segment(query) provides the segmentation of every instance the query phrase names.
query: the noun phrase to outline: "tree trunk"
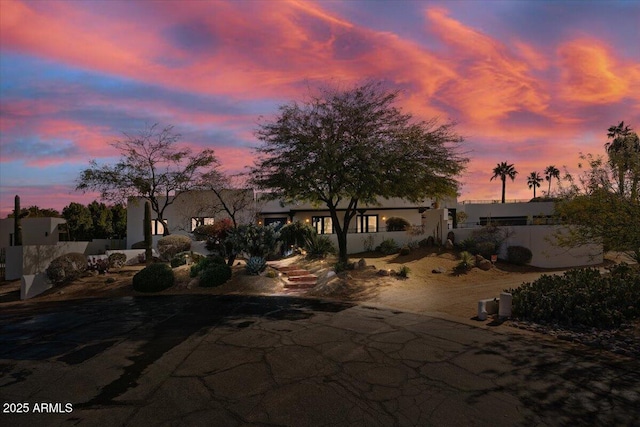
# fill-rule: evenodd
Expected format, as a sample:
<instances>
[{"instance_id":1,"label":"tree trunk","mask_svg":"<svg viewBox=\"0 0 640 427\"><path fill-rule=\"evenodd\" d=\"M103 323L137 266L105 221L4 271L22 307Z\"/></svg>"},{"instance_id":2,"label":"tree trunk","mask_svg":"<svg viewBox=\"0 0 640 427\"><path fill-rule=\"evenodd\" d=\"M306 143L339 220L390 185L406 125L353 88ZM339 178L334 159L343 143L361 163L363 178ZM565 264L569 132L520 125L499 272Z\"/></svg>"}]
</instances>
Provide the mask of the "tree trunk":
<instances>
[{"instance_id":1,"label":"tree trunk","mask_svg":"<svg viewBox=\"0 0 640 427\"><path fill-rule=\"evenodd\" d=\"M502 177L502 202L504 205L505 201L506 185L506 177Z\"/></svg>"}]
</instances>

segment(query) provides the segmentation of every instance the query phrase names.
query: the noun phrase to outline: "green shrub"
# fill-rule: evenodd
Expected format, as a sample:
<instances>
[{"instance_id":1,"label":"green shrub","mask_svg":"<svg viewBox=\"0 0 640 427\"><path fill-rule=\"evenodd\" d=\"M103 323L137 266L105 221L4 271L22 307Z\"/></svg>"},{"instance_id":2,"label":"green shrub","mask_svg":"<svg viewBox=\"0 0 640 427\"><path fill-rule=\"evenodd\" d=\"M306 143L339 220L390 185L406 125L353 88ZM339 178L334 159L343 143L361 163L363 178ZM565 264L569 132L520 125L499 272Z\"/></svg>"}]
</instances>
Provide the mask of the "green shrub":
<instances>
[{"instance_id":1,"label":"green shrub","mask_svg":"<svg viewBox=\"0 0 640 427\"><path fill-rule=\"evenodd\" d=\"M273 269L269 269L266 274L266 276L270 278L274 278L278 277L278 273L274 270Z\"/></svg>"},{"instance_id":2,"label":"green shrub","mask_svg":"<svg viewBox=\"0 0 640 427\"><path fill-rule=\"evenodd\" d=\"M198 262L193 265L190 270L190 277L195 277L202 271L208 268L209 266L217 264L218 265L225 265L225 262L223 258L219 256L209 256L201 258Z\"/></svg>"},{"instance_id":3,"label":"green shrub","mask_svg":"<svg viewBox=\"0 0 640 427\"><path fill-rule=\"evenodd\" d=\"M411 251L410 247L408 246L404 246L399 250L399 254L403 256L409 255Z\"/></svg>"},{"instance_id":4,"label":"green shrub","mask_svg":"<svg viewBox=\"0 0 640 427\"><path fill-rule=\"evenodd\" d=\"M133 289L139 292L159 292L173 286L174 282L174 277L172 269L168 264L162 263L155 263L146 267L133 276Z\"/></svg>"},{"instance_id":5,"label":"green shrub","mask_svg":"<svg viewBox=\"0 0 640 427\"><path fill-rule=\"evenodd\" d=\"M512 316L521 319L544 323L557 324L569 327L617 327L622 323L640 318L640 286L640 269L622 264L611 269L610 273L602 274L596 268L576 269L570 270L561 275L544 275L534 282L525 283L518 288L506 290L513 295Z\"/></svg>"},{"instance_id":6,"label":"green shrub","mask_svg":"<svg viewBox=\"0 0 640 427\"><path fill-rule=\"evenodd\" d=\"M52 260L46 270L47 277L56 285L72 281L80 277L87 271L88 263L85 254L72 252L70 253L64 254Z\"/></svg>"},{"instance_id":7,"label":"green shrub","mask_svg":"<svg viewBox=\"0 0 640 427\"><path fill-rule=\"evenodd\" d=\"M125 254L123 253L118 252L114 253L111 253L108 257L108 262L109 268L120 268L125 265L127 258Z\"/></svg>"},{"instance_id":8,"label":"green shrub","mask_svg":"<svg viewBox=\"0 0 640 427\"><path fill-rule=\"evenodd\" d=\"M474 257L472 254L466 251L460 252L460 260L458 264L454 268L454 272L457 274L465 274L475 265Z\"/></svg>"},{"instance_id":9,"label":"green shrub","mask_svg":"<svg viewBox=\"0 0 640 427\"><path fill-rule=\"evenodd\" d=\"M407 278L409 273L410 273L410 268L404 265L402 266L401 266L398 272L398 276L405 278Z\"/></svg>"},{"instance_id":10,"label":"green shrub","mask_svg":"<svg viewBox=\"0 0 640 427\"><path fill-rule=\"evenodd\" d=\"M204 287L216 287L221 285L231 278L232 272L230 267L225 264L211 264L205 269L200 273L199 286Z\"/></svg>"},{"instance_id":11,"label":"green shrub","mask_svg":"<svg viewBox=\"0 0 640 427\"><path fill-rule=\"evenodd\" d=\"M381 242L381 243L376 249L376 251L380 252L383 254L388 255L396 253L400 250L398 246L394 239L386 239Z\"/></svg>"},{"instance_id":12,"label":"green shrub","mask_svg":"<svg viewBox=\"0 0 640 427\"><path fill-rule=\"evenodd\" d=\"M477 250L476 247L477 243L475 239L474 239L470 237L463 240L463 241L458 244L458 247L461 251L465 251L469 252L473 254L477 254Z\"/></svg>"},{"instance_id":13,"label":"green shrub","mask_svg":"<svg viewBox=\"0 0 640 427\"><path fill-rule=\"evenodd\" d=\"M171 260L175 255L181 252L189 251L191 247L191 240L188 236L180 235L170 235L161 238L157 243L157 248L160 255L161 259L167 260Z\"/></svg>"},{"instance_id":14,"label":"green shrub","mask_svg":"<svg viewBox=\"0 0 640 427\"><path fill-rule=\"evenodd\" d=\"M405 231L410 227L410 223L406 219L399 217L389 217L386 221L386 231Z\"/></svg>"},{"instance_id":15,"label":"green shrub","mask_svg":"<svg viewBox=\"0 0 640 427\"><path fill-rule=\"evenodd\" d=\"M312 259L325 258L329 254L336 254L336 249L332 241L328 237L324 236L312 235L313 236L305 241L305 248L307 252L307 257Z\"/></svg>"},{"instance_id":16,"label":"green shrub","mask_svg":"<svg viewBox=\"0 0 640 427\"><path fill-rule=\"evenodd\" d=\"M316 231L311 225L297 221L296 221L285 225L279 230L279 240L284 244L286 248L290 248L291 246L302 247L305 245L307 239L311 238L318 233Z\"/></svg>"},{"instance_id":17,"label":"green shrub","mask_svg":"<svg viewBox=\"0 0 640 427\"><path fill-rule=\"evenodd\" d=\"M509 246L507 249L507 258L508 262L519 265L525 265L531 262L532 254L531 250L525 247L521 246Z\"/></svg>"},{"instance_id":18,"label":"green shrub","mask_svg":"<svg viewBox=\"0 0 640 427\"><path fill-rule=\"evenodd\" d=\"M266 262L265 258L261 257L251 257L246 263L245 269L248 274L253 275L257 275L261 273L266 267Z\"/></svg>"},{"instance_id":19,"label":"green shrub","mask_svg":"<svg viewBox=\"0 0 640 427\"><path fill-rule=\"evenodd\" d=\"M187 258L189 258L194 264L198 263L202 259L206 257L198 253L194 253L193 251L182 252L177 254L171 259L170 263L172 268L175 268L187 264Z\"/></svg>"},{"instance_id":20,"label":"green shrub","mask_svg":"<svg viewBox=\"0 0 640 427\"><path fill-rule=\"evenodd\" d=\"M489 241L485 241L476 243L475 252L470 252L475 255L479 254L485 258L490 260L492 255L496 254L497 250L496 243Z\"/></svg>"}]
</instances>

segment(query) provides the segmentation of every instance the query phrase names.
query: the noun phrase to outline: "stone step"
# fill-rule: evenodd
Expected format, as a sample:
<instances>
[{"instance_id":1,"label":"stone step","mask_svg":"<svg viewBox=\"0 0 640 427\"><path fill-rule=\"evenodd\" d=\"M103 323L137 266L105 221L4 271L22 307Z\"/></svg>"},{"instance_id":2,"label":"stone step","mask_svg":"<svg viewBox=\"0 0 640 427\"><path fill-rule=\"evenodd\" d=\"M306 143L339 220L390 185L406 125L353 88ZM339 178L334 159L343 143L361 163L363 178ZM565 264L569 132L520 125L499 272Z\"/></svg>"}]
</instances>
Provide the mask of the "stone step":
<instances>
[{"instance_id":1,"label":"stone step","mask_svg":"<svg viewBox=\"0 0 640 427\"><path fill-rule=\"evenodd\" d=\"M308 275L294 276L288 276L288 280L294 282L305 282L309 281L310 282L312 281L317 282L318 276L310 274L306 274Z\"/></svg>"},{"instance_id":2,"label":"stone step","mask_svg":"<svg viewBox=\"0 0 640 427\"><path fill-rule=\"evenodd\" d=\"M318 283L314 280L315 281L295 281L297 282L285 281L284 284L284 288L289 290L294 289L307 289L315 287Z\"/></svg>"},{"instance_id":3,"label":"stone step","mask_svg":"<svg viewBox=\"0 0 640 427\"><path fill-rule=\"evenodd\" d=\"M301 268L301 267L293 265L289 266L285 266L281 267L274 266L274 268L283 273L294 270L300 270Z\"/></svg>"},{"instance_id":4,"label":"stone step","mask_svg":"<svg viewBox=\"0 0 640 427\"><path fill-rule=\"evenodd\" d=\"M302 276L306 276L310 274L310 273L308 270L300 269L297 270L291 270L283 272L285 274L289 277Z\"/></svg>"}]
</instances>

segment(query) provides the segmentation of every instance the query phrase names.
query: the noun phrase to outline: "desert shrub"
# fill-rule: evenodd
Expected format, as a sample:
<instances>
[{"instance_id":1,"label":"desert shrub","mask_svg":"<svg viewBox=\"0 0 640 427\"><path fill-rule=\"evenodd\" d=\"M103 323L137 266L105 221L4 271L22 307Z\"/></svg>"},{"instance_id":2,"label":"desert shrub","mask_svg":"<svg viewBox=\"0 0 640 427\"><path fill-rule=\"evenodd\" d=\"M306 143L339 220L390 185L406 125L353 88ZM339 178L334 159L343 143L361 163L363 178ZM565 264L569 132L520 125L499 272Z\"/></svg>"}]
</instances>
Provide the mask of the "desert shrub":
<instances>
[{"instance_id":1,"label":"desert shrub","mask_svg":"<svg viewBox=\"0 0 640 427\"><path fill-rule=\"evenodd\" d=\"M475 262L474 257L470 252L464 251L459 254L460 260L458 264L454 268L454 272L457 274L465 274L473 267Z\"/></svg>"},{"instance_id":2,"label":"desert shrub","mask_svg":"<svg viewBox=\"0 0 640 427\"><path fill-rule=\"evenodd\" d=\"M256 256L267 257L271 252L275 252L278 245L277 242L279 234L275 229L275 225L264 226L253 224L245 224L229 231L224 243L230 245L235 253L239 254L244 253L247 257Z\"/></svg>"},{"instance_id":3,"label":"desert shrub","mask_svg":"<svg viewBox=\"0 0 640 427\"><path fill-rule=\"evenodd\" d=\"M368 252L373 250L374 249L375 239L373 235L370 234L365 237L364 236L362 240L363 244L363 249Z\"/></svg>"},{"instance_id":4,"label":"desert shrub","mask_svg":"<svg viewBox=\"0 0 640 427\"><path fill-rule=\"evenodd\" d=\"M411 251L410 247L408 246L404 246L399 250L399 254L404 256L405 255L409 255Z\"/></svg>"},{"instance_id":5,"label":"desert shrub","mask_svg":"<svg viewBox=\"0 0 640 427\"><path fill-rule=\"evenodd\" d=\"M81 253L71 253L64 254L52 260L46 270L47 277L55 284L60 284L74 280L80 277L87 271L88 265L86 256Z\"/></svg>"},{"instance_id":6,"label":"desert shrub","mask_svg":"<svg viewBox=\"0 0 640 427\"><path fill-rule=\"evenodd\" d=\"M145 249L146 247L145 243L144 241L140 241L131 245L131 249Z\"/></svg>"},{"instance_id":7,"label":"desert shrub","mask_svg":"<svg viewBox=\"0 0 640 427\"><path fill-rule=\"evenodd\" d=\"M406 219L399 217L389 217L386 221L386 231L405 231L410 227L410 223Z\"/></svg>"},{"instance_id":8,"label":"desert shrub","mask_svg":"<svg viewBox=\"0 0 640 427\"><path fill-rule=\"evenodd\" d=\"M400 250L397 244L394 239L384 239L378 247L376 247L376 251L380 252L386 255L388 255L396 253Z\"/></svg>"},{"instance_id":9,"label":"desert shrub","mask_svg":"<svg viewBox=\"0 0 640 427\"><path fill-rule=\"evenodd\" d=\"M278 273L274 270L273 269L269 269L266 274L266 276L270 278L274 278L278 277Z\"/></svg>"},{"instance_id":10,"label":"desert shrub","mask_svg":"<svg viewBox=\"0 0 640 427\"><path fill-rule=\"evenodd\" d=\"M109 268L109 264L108 259L98 258L92 257L87 260L87 271L95 271L99 274L106 274Z\"/></svg>"},{"instance_id":11,"label":"desert shrub","mask_svg":"<svg viewBox=\"0 0 640 427\"><path fill-rule=\"evenodd\" d=\"M507 230L494 225L486 225L480 229L476 230L472 233L471 238L476 241L477 245L483 242L489 242L493 243L496 250L499 250L502 244L508 236ZM478 253L482 253L478 249Z\"/></svg>"},{"instance_id":12,"label":"desert shrub","mask_svg":"<svg viewBox=\"0 0 640 427\"><path fill-rule=\"evenodd\" d=\"M596 268L576 269L570 270L561 275L544 275L534 282L525 283L518 288L506 290L513 295L512 313L514 317L541 323L556 324L569 327L616 327L625 322L640 318L640 305L634 302L640 301L640 269L622 264L611 269L610 273L602 274Z\"/></svg>"},{"instance_id":13,"label":"desert shrub","mask_svg":"<svg viewBox=\"0 0 640 427\"><path fill-rule=\"evenodd\" d=\"M190 272L190 277L195 277L202 271L213 265L225 265L225 261L222 257L218 256L207 256L200 259L191 267Z\"/></svg>"},{"instance_id":14,"label":"desert shrub","mask_svg":"<svg viewBox=\"0 0 640 427\"><path fill-rule=\"evenodd\" d=\"M232 272L230 267L225 264L216 264L218 263L210 265L200 273L199 286L204 287L214 287L219 286L223 284L231 278Z\"/></svg>"},{"instance_id":15,"label":"desert shrub","mask_svg":"<svg viewBox=\"0 0 640 427\"><path fill-rule=\"evenodd\" d=\"M313 236L305 241L305 248L307 252L307 257L312 259L325 258L329 254L336 254L336 249L332 241L328 237L324 236L313 235Z\"/></svg>"},{"instance_id":16,"label":"desert shrub","mask_svg":"<svg viewBox=\"0 0 640 427\"><path fill-rule=\"evenodd\" d=\"M191 240L188 236L180 235L170 235L161 238L157 243L157 248L161 258L165 260L170 260L177 254L181 252L189 251L191 247Z\"/></svg>"},{"instance_id":17,"label":"desert shrub","mask_svg":"<svg viewBox=\"0 0 640 427\"><path fill-rule=\"evenodd\" d=\"M120 268L125 265L127 258L125 254L117 252L118 253L111 253L108 257L108 263L110 268Z\"/></svg>"},{"instance_id":18,"label":"desert shrub","mask_svg":"<svg viewBox=\"0 0 640 427\"><path fill-rule=\"evenodd\" d=\"M470 252L473 254L479 254L486 259L491 259L491 256L497 252L497 248L495 243L490 241L483 241L476 244L474 252Z\"/></svg>"},{"instance_id":19,"label":"desert shrub","mask_svg":"<svg viewBox=\"0 0 640 427\"><path fill-rule=\"evenodd\" d=\"M288 248L292 246L301 247L305 245L306 240L311 238L318 233L316 231L311 225L297 221L296 221L285 225L279 230L279 240Z\"/></svg>"},{"instance_id":20,"label":"desert shrub","mask_svg":"<svg viewBox=\"0 0 640 427\"><path fill-rule=\"evenodd\" d=\"M470 237L469 237L460 242L457 246L461 251L465 251L469 252L473 254L478 252L477 251L476 247L477 243L476 240Z\"/></svg>"},{"instance_id":21,"label":"desert shrub","mask_svg":"<svg viewBox=\"0 0 640 427\"><path fill-rule=\"evenodd\" d=\"M186 252L181 252L177 254L171 259L170 264L172 268L175 268L187 264L187 256L194 264L197 263L202 259L206 257L198 253L194 253L193 251L184 251Z\"/></svg>"},{"instance_id":22,"label":"desert shrub","mask_svg":"<svg viewBox=\"0 0 640 427\"><path fill-rule=\"evenodd\" d=\"M409 273L410 273L410 268L404 265L402 266L401 266L397 273L399 277L407 278Z\"/></svg>"},{"instance_id":23,"label":"desert shrub","mask_svg":"<svg viewBox=\"0 0 640 427\"><path fill-rule=\"evenodd\" d=\"M133 276L133 289L139 292L159 292L173 286L174 282L174 277L172 269L168 264L162 263L155 263L146 267Z\"/></svg>"},{"instance_id":24,"label":"desert shrub","mask_svg":"<svg viewBox=\"0 0 640 427\"><path fill-rule=\"evenodd\" d=\"M531 250L525 247L521 246L509 246L507 249L507 258L508 262L519 265L524 265L529 263L532 259L532 254Z\"/></svg>"},{"instance_id":25,"label":"desert shrub","mask_svg":"<svg viewBox=\"0 0 640 427\"><path fill-rule=\"evenodd\" d=\"M266 262L265 258L261 257L251 257L246 263L245 268L247 273L251 275L257 275L261 273L266 267Z\"/></svg>"}]
</instances>

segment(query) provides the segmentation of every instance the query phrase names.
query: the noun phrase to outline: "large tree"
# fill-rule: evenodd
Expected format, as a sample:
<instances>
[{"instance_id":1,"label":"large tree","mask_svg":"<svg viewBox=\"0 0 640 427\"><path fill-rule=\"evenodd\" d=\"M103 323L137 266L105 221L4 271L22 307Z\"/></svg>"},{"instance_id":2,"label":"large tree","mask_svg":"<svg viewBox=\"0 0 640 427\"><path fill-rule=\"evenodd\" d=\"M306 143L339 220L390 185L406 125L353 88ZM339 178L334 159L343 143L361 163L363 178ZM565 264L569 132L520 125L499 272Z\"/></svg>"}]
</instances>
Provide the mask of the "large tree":
<instances>
[{"instance_id":1,"label":"large tree","mask_svg":"<svg viewBox=\"0 0 640 427\"><path fill-rule=\"evenodd\" d=\"M114 165L99 165L94 159L90 163L90 167L82 171L77 182L77 190L88 191L99 191L102 199L117 202L124 202L130 197L140 197L149 201L157 217L164 225L165 234L169 234L169 226L163 216L165 209L176 201L180 194L195 188L199 184L201 172L217 165L217 161L212 150L204 150L195 154L187 147L176 146L182 135L174 132L173 126L160 127L157 123L135 134L124 134L124 138L109 144L120 152L122 158Z\"/></svg>"},{"instance_id":2,"label":"large tree","mask_svg":"<svg viewBox=\"0 0 640 427\"><path fill-rule=\"evenodd\" d=\"M543 180L540 175L539 173L534 171L534 172L529 173L531 174L527 177L527 181L528 187L529 189L533 188L533 196L535 199L536 195L536 187L540 187Z\"/></svg>"},{"instance_id":3,"label":"large tree","mask_svg":"<svg viewBox=\"0 0 640 427\"><path fill-rule=\"evenodd\" d=\"M258 156L253 171L252 182L260 188L273 191L271 196L326 205L330 213L334 231L337 236L340 262L347 262L347 234L351 221L362 205L376 204L379 198L397 197L416 202L429 197L456 196L458 188L458 178L468 160L458 150L463 138L455 132L453 123L438 124L436 120L424 121L413 120L412 115L403 112L395 105L400 93L386 88L379 82L369 82L346 89L333 87L321 89L317 95L310 95L303 103L293 102L281 106L276 118L261 123L256 134L262 145L257 148Z\"/></svg>"},{"instance_id":4,"label":"large tree","mask_svg":"<svg viewBox=\"0 0 640 427\"><path fill-rule=\"evenodd\" d=\"M562 199L556 203L555 211L563 221L571 225L569 229L556 235L559 244L567 247L590 243L602 243L605 251L618 251L626 253L640 263L640 205L637 186L640 170L636 169L640 160L640 149L636 144L637 134L629 135L631 129L626 127L628 132L623 140L616 140L616 136L612 134L612 126L609 130L608 137L614 141L605 144L607 159L589 154L581 156L584 162L579 165L582 170L577 182L571 178L571 185ZM616 142L622 144L617 148L610 148ZM624 133L625 128L622 122L619 126ZM620 154L626 152L626 159Z\"/></svg>"},{"instance_id":5,"label":"large tree","mask_svg":"<svg viewBox=\"0 0 640 427\"><path fill-rule=\"evenodd\" d=\"M493 180L499 177L502 183L502 197L501 202L505 204L506 182L506 178L509 177L513 181L518 173L515 169L513 164L509 164L506 162L502 162L497 164L493 171L494 175L492 176L490 180Z\"/></svg>"}]
</instances>

